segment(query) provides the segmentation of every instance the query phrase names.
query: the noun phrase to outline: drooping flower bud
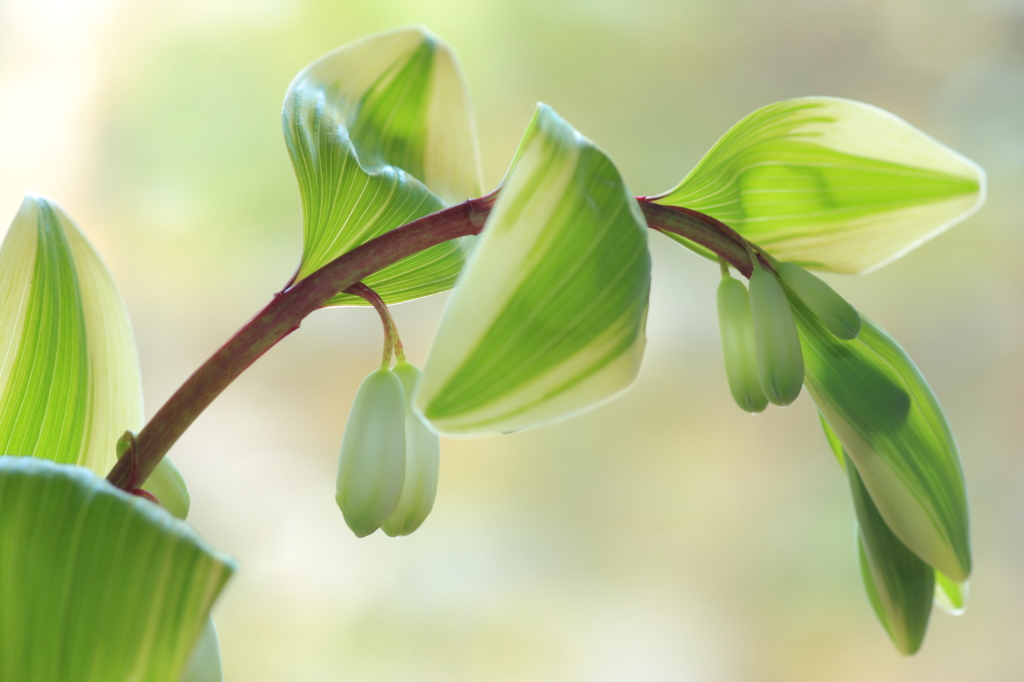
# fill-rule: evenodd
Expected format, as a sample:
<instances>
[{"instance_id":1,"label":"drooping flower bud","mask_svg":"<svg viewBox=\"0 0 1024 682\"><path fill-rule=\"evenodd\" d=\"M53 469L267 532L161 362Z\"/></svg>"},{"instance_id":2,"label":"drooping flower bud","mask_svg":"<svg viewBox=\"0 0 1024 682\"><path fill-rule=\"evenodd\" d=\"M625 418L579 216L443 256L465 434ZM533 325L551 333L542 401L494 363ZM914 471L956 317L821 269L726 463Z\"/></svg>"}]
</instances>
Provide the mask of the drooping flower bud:
<instances>
[{"instance_id":1,"label":"drooping flower bud","mask_svg":"<svg viewBox=\"0 0 1024 682\"><path fill-rule=\"evenodd\" d=\"M750 279L749 294L761 386L767 399L774 404L782 406L789 405L798 397L803 383L804 365L798 333L790 306L782 287L774 275L759 265L755 260L755 268Z\"/></svg>"},{"instance_id":2,"label":"drooping flower bud","mask_svg":"<svg viewBox=\"0 0 1024 682\"><path fill-rule=\"evenodd\" d=\"M717 292L717 302L721 340L726 372L731 393L736 403L746 412L758 413L764 410L768 402L760 385L752 313L747 288L739 281L727 275L720 282Z\"/></svg>"},{"instance_id":3,"label":"drooping flower bud","mask_svg":"<svg viewBox=\"0 0 1024 682\"><path fill-rule=\"evenodd\" d=\"M406 450L404 482L398 506L381 528L391 537L410 534L422 524L432 509L437 490L440 458L440 439L411 407L411 400L422 373L420 369L404 361L399 361L392 371L401 380L405 398L405 430Z\"/></svg>"},{"instance_id":4,"label":"drooping flower bud","mask_svg":"<svg viewBox=\"0 0 1024 682\"><path fill-rule=\"evenodd\" d=\"M406 451L405 430L405 400L401 380L389 370L381 369L368 375L359 387L350 412L342 442L336 485L336 500L348 525L358 538L375 532L392 514L398 504L404 481Z\"/></svg>"},{"instance_id":5,"label":"drooping flower bud","mask_svg":"<svg viewBox=\"0 0 1024 682\"><path fill-rule=\"evenodd\" d=\"M781 261L776 267L779 278L819 319L827 330L839 339L850 340L856 337L860 330L860 317L856 309L835 292L828 284L794 263Z\"/></svg>"}]
</instances>

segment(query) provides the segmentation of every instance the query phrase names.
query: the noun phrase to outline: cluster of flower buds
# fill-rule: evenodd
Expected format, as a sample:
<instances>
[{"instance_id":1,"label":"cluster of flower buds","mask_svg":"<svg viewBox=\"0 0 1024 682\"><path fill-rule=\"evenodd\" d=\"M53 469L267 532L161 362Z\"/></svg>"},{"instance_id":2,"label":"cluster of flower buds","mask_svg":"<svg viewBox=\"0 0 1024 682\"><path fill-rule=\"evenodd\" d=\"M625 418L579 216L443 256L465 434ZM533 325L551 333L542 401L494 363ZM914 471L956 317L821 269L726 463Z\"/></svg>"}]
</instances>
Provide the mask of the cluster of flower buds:
<instances>
[{"instance_id":1,"label":"cluster of flower buds","mask_svg":"<svg viewBox=\"0 0 1024 682\"><path fill-rule=\"evenodd\" d=\"M437 489L440 453L439 438L412 408L411 401L422 372L401 358L393 369L382 368L369 374L359 387L348 418L342 443L336 482L336 500L347 524L357 537L366 537L382 527L389 536L409 535L420 526L432 509Z\"/></svg>"},{"instance_id":2,"label":"cluster of flower buds","mask_svg":"<svg viewBox=\"0 0 1024 682\"><path fill-rule=\"evenodd\" d=\"M717 294L719 322L727 378L734 400L745 411L755 413L763 411L769 402L781 406L790 405L799 395L804 379L804 363L798 330L790 304L790 298L798 300L837 338L845 340L855 339L860 330L860 317L856 310L823 281L792 262L773 262L774 273L762 265L759 258L751 251L754 268L749 281L749 292L743 284L729 275L728 267L722 263L722 277Z\"/></svg>"}]
</instances>

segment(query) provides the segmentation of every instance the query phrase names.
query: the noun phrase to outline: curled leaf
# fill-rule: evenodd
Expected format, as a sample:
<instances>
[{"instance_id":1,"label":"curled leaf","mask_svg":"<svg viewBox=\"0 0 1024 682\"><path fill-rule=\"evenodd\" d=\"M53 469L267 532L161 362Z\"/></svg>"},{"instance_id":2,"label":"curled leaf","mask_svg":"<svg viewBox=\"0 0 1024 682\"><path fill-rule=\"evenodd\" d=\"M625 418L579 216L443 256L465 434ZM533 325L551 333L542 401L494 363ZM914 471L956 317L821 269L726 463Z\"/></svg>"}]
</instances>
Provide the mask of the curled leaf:
<instances>
[{"instance_id":1,"label":"curled leaf","mask_svg":"<svg viewBox=\"0 0 1024 682\"><path fill-rule=\"evenodd\" d=\"M646 228L637 203L606 155L546 106L539 105L472 258L445 308L416 399L416 407L441 434L467 435L509 431L555 421L590 408L626 388L635 378L642 357L650 275Z\"/></svg>"},{"instance_id":2,"label":"curled leaf","mask_svg":"<svg viewBox=\"0 0 1024 682\"><path fill-rule=\"evenodd\" d=\"M373 35L340 48L315 61L296 76L286 94L283 111L284 135L298 180L303 215L304 237L302 261L296 279L300 280L351 249L405 223L481 193L480 173L472 111L459 66L449 46L423 28L414 27ZM397 262L365 280L390 304L450 289L464 262L464 245L458 241L441 244ZM362 305L366 301L350 294L339 294L329 304Z\"/></svg>"}]
</instances>

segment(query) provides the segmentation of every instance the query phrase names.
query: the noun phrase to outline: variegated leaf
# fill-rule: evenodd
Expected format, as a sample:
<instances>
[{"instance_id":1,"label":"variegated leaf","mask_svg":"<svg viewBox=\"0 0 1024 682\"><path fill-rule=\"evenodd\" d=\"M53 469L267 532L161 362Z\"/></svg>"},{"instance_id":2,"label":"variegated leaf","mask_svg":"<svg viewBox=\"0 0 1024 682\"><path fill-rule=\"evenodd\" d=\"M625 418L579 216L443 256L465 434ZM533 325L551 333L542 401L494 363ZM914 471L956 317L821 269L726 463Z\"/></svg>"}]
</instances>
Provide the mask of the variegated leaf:
<instances>
[{"instance_id":1,"label":"variegated leaf","mask_svg":"<svg viewBox=\"0 0 1024 682\"><path fill-rule=\"evenodd\" d=\"M416 408L442 433L463 435L509 431L558 420L587 409L625 389L635 377L642 357L650 275L646 228L638 206L607 156L546 106L540 105L525 135L518 154L472 258L447 305L417 393Z\"/></svg>"},{"instance_id":2,"label":"variegated leaf","mask_svg":"<svg viewBox=\"0 0 1024 682\"><path fill-rule=\"evenodd\" d=\"M77 226L57 204L38 195L27 195L0 248L0 323L0 454L39 457L85 466L104 476L116 461L116 442L126 429L139 430L143 421L142 389L138 356L128 314L116 286L104 264ZM185 504L175 508L186 514L188 494L180 474L166 457L143 487L165 497L163 480L173 479Z\"/></svg>"},{"instance_id":3,"label":"variegated leaf","mask_svg":"<svg viewBox=\"0 0 1024 682\"><path fill-rule=\"evenodd\" d=\"M959 582L966 579L971 569L967 498L958 449L941 408L920 372L899 345L866 317L862 317L862 330L857 338L846 342L835 337L797 300L791 299L800 330L806 368L805 385L854 464L880 513L895 535L924 561Z\"/></svg>"},{"instance_id":4,"label":"variegated leaf","mask_svg":"<svg viewBox=\"0 0 1024 682\"><path fill-rule=\"evenodd\" d=\"M984 202L985 174L979 166L889 112L859 102L831 97L806 97L779 102L755 111L729 130L676 188L654 199L658 202L704 212L722 221L778 258L814 269L846 273L866 272L892 261L973 213Z\"/></svg>"},{"instance_id":5,"label":"variegated leaf","mask_svg":"<svg viewBox=\"0 0 1024 682\"><path fill-rule=\"evenodd\" d=\"M100 682L131 679L140 682L177 682L205 625L208 612L235 568L232 559L211 549L191 527L150 502L123 492L85 468L26 457L0 457L0 614L0 676L1 680Z\"/></svg>"},{"instance_id":6,"label":"variegated leaf","mask_svg":"<svg viewBox=\"0 0 1024 682\"><path fill-rule=\"evenodd\" d=\"M302 70L288 88L283 111L284 134L298 180L303 213L304 239L302 262L296 278L301 280L327 263L364 242L412 220L482 193L472 110L461 72L451 48L423 28L408 28L370 36L329 53ZM464 242L454 241L433 247L382 270L365 280L386 302L395 303L450 289L464 262ZM340 293L329 304L366 304L362 298Z\"/></svg>"},{"instance_id":7,"label":"variegated leaf","mask_svg":"<svg viewBox=\"0 0 1024 682\"><path fill-rule=\"evenodd\" d=\"M140 427L143 419L138 357L127 313L113 280L95 251L61 208L43 197L27 195L9 230L0 251L0 400L0 454L35 456L88 467L98 474L106 474L116 460L115 445L124 429Z\"/></svg>"}]
</instances>

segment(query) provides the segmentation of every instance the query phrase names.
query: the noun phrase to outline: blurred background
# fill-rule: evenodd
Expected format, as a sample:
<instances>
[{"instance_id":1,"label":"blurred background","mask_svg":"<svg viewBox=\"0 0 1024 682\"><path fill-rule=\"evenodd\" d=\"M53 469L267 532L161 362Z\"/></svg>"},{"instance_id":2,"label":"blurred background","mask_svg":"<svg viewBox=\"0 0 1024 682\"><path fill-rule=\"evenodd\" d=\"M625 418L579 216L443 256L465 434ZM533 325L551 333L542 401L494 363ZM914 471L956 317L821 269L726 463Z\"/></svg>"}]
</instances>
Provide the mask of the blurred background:
<instances>
[{"instance_id":1,"label":"blurred background","mask_svg":"<svg viewBox=\"0 0 1024 682\"><path fill-rule=\"evenodd\" d=\"M241 569L216 608L227 682L442 681L1002 681L1024 677L1024 397L1024 231L1024 3L1020 0L349 0L0 0L0 220L6 224L29 189L57 199L104 255L122 290L140 343L148 414L287 281L299 258L301 227L297 192L280 131L280 103L292 75L324 52L371 32L420 21L445 38L459 54L475 104L487 187L497 184L538 99L546 102L611 154L635 194L653 194L673 187L724 131L750 111L776 100L803 95L834 95L863 100L893 111L986 167L990 182L988 205L965 223L885 269L861 278L829 278L835 288L899 339L931 381L961 445L972 503L975 561L969 611L958 619L936 611L924 648L913 659L900 658L875 620L859 580L848 486L826 446L809 397L751 418L733 405L724 379L714 306L718 267L653 234L654 278L645 364L636 385L618 400L558 426L491 439L444 441L438 504L423 528L408 538L353 538L333 500L336 456L355 387L378 363L382 331L373 311L338 308L317 313L227 390L170 452L192 489L192 522L214 545L240 559ZM398 306L393 310L412 360L422 365L446 296L442 295Z\"/></svg>"}]
</instances>

